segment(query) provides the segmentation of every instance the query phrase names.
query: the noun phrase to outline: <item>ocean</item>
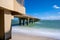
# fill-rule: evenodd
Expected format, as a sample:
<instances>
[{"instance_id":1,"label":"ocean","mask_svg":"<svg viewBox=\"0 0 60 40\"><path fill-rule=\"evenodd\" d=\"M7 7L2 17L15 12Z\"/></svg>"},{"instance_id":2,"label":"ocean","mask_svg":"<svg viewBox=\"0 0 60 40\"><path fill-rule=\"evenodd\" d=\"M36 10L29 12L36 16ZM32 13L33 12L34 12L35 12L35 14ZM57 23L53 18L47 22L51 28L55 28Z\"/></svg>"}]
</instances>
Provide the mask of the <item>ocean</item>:
<instances>
[{"instance_id":1,"label":"ocean","mask_svg":"<svg viewBox=\"0 0 60 40\"><path fill-rule=\"evenodd\" d=\"M34 27L41 28L47 28L56 29L60 29L60 20L42 20L39 22L35 23Z\"/></svg>"},{"instance_id":2,"label":"ocean","mask_svg":"<svg viewBox=\"0 0 60 40\"><path fill-rule=\"evenodd\" d=\"M28 25L22 26L19 25L19 21L17 20L13 20L12 23L12 32L21 33L28 34L28 35L41 36L52 38L58 40L60 40L60 20L41 20L38 22L32 23L34 24L31 23L27 26Z\"/></svg>"},{"instance_id":3,"label":"ocean","mask_svg":"<svg viewBox=\"0 0 60 40\"><path fill-rule=\"evenodd\" d=\"M41 20L38 22L33 23L35 24L30 23L29 26L29 27L40 28L47 28L51 29L49 28L54 29L60 29L60 20ZM15 26L19 25L19 21L17 20L13 20L12 23L12 25L16 25Z\"/></svg>"}]
</instances>

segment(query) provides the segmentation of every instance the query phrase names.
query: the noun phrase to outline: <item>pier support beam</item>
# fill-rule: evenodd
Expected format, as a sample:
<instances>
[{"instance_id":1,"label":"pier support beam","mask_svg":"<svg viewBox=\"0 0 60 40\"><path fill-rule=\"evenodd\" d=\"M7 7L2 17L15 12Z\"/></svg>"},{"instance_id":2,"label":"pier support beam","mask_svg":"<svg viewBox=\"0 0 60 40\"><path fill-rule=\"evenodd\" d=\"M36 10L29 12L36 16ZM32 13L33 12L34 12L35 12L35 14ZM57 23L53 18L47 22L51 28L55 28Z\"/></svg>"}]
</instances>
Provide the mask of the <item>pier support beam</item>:
<instances>
[{"instance_id":1,"label":"pier support beam","mask_svg":"<svg viewBox=\"0 0 60 40\"><path fill-rule=\"evenodd\" d=\"M32 19L29 19L29 23L32 23Z\"/></svg>"},{"instance_id":2,"label":"pier support beam","mask_svg":"<svg viewBox=\"0 0 60 40\"><path fill-rule=\"evenodd\" d=\"M25 19L23 18L19 18L19 25L25 25Z\"/></svg>"},{"instance_id":3,"label":"pier support beam","mask_svg":"<svg viewBox=\"0 0 60 40\"><path fill-rule=\"evenodd\" d=\"M34 24L34 19L32 19L32 23Z\"/></svg>"},{"instance_id":4,"label":"pier support beam","mask_svg":"<svg viewBox=\"0 0 60 40\"><path fill-rule=\"evenodd\" d=\"M25 24L29 25L29 18L27 18L27 23Z\"/></svg>"},{"instance_id":5,"label":"pier support beam","mask_svg":"<svg viewBox=\"0 0 60 40\"><path fill-rule=\"evenodd\" d=\"M29 23L31 23L31 19L29 19Z\"/></svg>"},{"instance_id":6,"label":"pier support beam","mask_svg":"<svg viewBox=\"0 0 60 40\"><path fill-rule=\"evenodd\" d=\"M29 19L29 23L34 23L34 19Z\"/></svg>"},{"instance_id":7,"label":"pier support beam","mask_svg":"<svg viewBox=\"0 0 60 40\"><path fill-rule=\"evenodd\" d=\"M7 40L5 39L11 38L11 18L12 20L11 12L7 10L1 10L0 8L0 39L3 40ZM8 35L9 35L9 36L8 37Z\"/></svg>"},{"instance_id":8,"label":"pier support beam","mask_svg":"<svg viewBox=\"0 0 60 40\"><path fill-rule=\"evenodd\" d=\"M23 19L23 25L25 25L25 19Z\"/></svg>"},{"instance_id":9,"label":"pier support beam","mask_svg":"<svg viewBox=\"0 0 60 40\"><path fill-rule=\"evenodd\" d=\"M21 20L19 17L19 25L22 25Z\"/></svg>"},{"instance_id":10,"label":"pier support beam","mask_svg":"<svg viewBox=\"0 0 60 40\"><path fill-rule=\"evenodd\" d=\"M4 33L4 11L2 10L0 10L0 40L4 39L3 40L5 39L4 36L5 38Z\"/></svg>"}]
</instances>

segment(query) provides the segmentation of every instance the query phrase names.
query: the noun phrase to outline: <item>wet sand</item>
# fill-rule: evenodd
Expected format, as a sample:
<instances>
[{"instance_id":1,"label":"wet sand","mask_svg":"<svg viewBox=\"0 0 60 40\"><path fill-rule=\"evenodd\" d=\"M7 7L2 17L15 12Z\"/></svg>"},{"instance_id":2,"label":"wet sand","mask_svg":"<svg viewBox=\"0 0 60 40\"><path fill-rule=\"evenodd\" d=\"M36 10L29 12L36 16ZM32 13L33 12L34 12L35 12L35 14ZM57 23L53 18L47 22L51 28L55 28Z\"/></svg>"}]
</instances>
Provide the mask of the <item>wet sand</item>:
<instances>
[{"instance_id":1,"label":"wet sand","mask_svg":"<svg viewBox=\"0 0 60 40\"><path fill-rule=\"evenodd\" d=\"M27 29L25 30L25 28L21 27L20 28L17 28L17 27L13 27L14 29L12 30L12 39L9 40L57 40L58 39L50 38L50 37L44 37L44 36L36 36L36 35L30 35L30 34L33 34L31 33L29 34L29 33L26 34L26 33L23 32L26 32ZM30 28L28 28L29 30L31 30ZM17 29L15 30L15 28ZM19 32L17 32L18 30ZM22 29L22 30L21 29ZM24 30L23 30L24 29ZM16 30L17 30L17 31ZM19 31L20 30L20 31ZM35 34L35 33L34 34Z\"/></svg>"},{"instance_id":2,"label":"wet sand","mask_svg":"<svg viewBox=\"0 0 60 40\"><path fill-rule=\"evenodd\" d=\"M12 33L12 39L10 40L55 40L55 39L44 37L36 36L23 34L24 33Z\"/></svg>"}]
</instances>

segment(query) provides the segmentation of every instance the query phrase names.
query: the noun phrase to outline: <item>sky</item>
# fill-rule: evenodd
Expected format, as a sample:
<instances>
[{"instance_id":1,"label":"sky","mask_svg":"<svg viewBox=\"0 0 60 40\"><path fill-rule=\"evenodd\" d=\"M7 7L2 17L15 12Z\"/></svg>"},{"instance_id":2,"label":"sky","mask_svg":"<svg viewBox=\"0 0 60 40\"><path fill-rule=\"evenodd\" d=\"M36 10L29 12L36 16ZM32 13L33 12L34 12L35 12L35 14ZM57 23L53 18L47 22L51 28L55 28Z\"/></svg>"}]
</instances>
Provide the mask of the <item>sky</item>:
<instances>
[{"instance_id":1,"label":"sky","mask_svg":"<svg viewBox=\"0 0 60 40\"><path fill-rule=\"evenodd\" d=\"M25 4L24 2L25 5L24 5L26 9L26 14L40 19L47 20L60 20L60 0L25 0Z\"/></svg>"}]
</instances>

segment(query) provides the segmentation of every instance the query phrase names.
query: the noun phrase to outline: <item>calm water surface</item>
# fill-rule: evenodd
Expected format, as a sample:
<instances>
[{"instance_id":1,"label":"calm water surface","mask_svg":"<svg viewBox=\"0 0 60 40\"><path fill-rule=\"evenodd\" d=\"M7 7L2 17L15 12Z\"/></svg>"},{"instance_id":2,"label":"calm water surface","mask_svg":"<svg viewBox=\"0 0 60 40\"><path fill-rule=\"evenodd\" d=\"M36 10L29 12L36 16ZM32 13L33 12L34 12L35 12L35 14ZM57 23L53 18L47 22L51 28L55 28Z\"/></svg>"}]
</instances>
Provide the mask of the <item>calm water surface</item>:
<instances>
[{"instance_id":1,"label":"calm water surface","mask_svg":"<svg viewBox=\"0 0 60 40\"><path fill-rule=\"evenodd\" d=\"M60 29L60 20L42 20L38 22L36 22L33 24L29 24L29 27L40 28L49 28L56 29ZM19 21L17 20L13 20L12 23L12 25L19 25Z\"/></svg>"}]
</instances>

